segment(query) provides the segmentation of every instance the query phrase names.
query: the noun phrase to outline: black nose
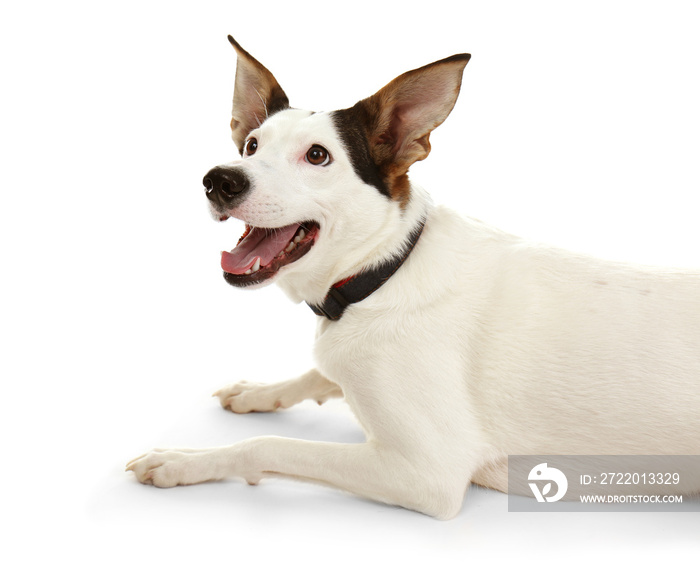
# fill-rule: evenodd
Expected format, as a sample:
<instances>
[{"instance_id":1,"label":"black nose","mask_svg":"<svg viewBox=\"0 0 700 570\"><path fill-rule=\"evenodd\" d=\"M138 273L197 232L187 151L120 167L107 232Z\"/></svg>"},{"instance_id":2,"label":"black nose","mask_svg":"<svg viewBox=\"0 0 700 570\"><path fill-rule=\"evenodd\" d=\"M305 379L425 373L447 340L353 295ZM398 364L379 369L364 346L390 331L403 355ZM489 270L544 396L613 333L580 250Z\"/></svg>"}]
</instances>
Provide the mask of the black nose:
<instances>
[{"instance_id":1,"label":"black nose","mask_svg":"<svg viewBox=\"0 0 700 570\"><path fill-rule=\"evenodd\" d=\"M241 202L250 185L247 176L240 170L232 167L218 166L210 170L204 177L203 182L208 199L218 206L229 208Z\"/></svg>"}]
</instances>

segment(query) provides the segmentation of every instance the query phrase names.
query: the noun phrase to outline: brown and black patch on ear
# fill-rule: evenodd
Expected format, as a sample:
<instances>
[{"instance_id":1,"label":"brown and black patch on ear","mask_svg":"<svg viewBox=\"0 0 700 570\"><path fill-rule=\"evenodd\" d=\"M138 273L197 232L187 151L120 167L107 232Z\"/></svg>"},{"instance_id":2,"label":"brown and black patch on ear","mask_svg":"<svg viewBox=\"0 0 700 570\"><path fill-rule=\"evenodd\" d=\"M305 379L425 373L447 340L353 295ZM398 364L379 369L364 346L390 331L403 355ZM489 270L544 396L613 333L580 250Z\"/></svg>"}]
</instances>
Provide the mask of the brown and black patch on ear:
<instances>
[{"instance_id":1,"label":"brown and black patch on ear","mask_svg":"<svg viewBox=\"0 0 700 570\"><path fill-rule=\"evenodd\" d=\"M354 170L363 182L376 188L380 193L388 198L398 202L403 208L407 205L410 194L410 186L407 174L408 168L403 168L392 161L390 153L382 152L382 146L389 141L382 142L381 137L377 140L372 141L371 136L374 127L371 113L367 99L350 108L333 112L332 119L342 141L348 153Z\"/></svg>"},{"instance_id":2,"label":"brown and black patch on ear","mask_svg":"<svg viewBox=\"0 0 700 570\"><path fill-rule=\"evenodd\" d=\"M242 155L245 139L251 131L258 127L268 118L276 112L289 108L289 99L271 72L240 46L233 37L228 36L229 41L236 51L238 57L236 71L231 123L232 137Z\"/></svg>"},{"instance_id":3,"label":"brown and black patch on ear","mask_svg":"<svg viewBox=\"0 0 700 570\"><path fill-rule=\"evenodd\" d=\"M334 112L333 117L340 135L347 148L355 170L363 181L374 186L383 194L405 207L410 197L410 187L407 174L412 163L427 158L431 148L429 138L431 132L445 120L454 106L460 89L463 70L470 58L470 54L458 54L403 74L392 81L374 95L345 110Z\"/></svg>"},{"instance_id":4,"label":"brown and black patch on ear","mask_svg":"<svg viewBox=\"0 0 700 570\"><path fill-rule=\"evenodd\" d=\"M385 181L385 177L373 157L370 146L367 125L370 118L363 105L359 103L351 108L333 112L331 116L337 131L347 151L354 170L360 179L367 184L374 187L382 194L388 198L392 198L391 192Z\"/></svg>"}]
</instances>

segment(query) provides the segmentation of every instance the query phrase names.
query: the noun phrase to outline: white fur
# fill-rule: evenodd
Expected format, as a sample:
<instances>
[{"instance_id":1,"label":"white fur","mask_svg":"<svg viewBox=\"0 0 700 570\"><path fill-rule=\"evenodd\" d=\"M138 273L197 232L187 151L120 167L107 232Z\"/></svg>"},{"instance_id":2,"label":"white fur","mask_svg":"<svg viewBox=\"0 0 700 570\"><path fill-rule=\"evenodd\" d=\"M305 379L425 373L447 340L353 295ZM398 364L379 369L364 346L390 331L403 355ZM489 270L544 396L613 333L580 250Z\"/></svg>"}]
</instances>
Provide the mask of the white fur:
<instances>
[{"instance_id":1,"label":"white fur","mask_svg":"<svg viewBox=\"0 0 700 570\"><path fill-rule=\"evenodd\" d=\"M312 218L320 223L319 239L307 255L281 270L276 282L295 301L321 302L331 284L398 251L419 218L426 217L425 231L407 261L387 283L365 300L349 307L337 323L319 317L315 350L318 369L276 386L237 384L217 392L223 406L239 412L276 410L309 398L320 401L343 394L368 436L364 444L333 444L261 436L223 448L194 451L154 451L128 464L140 481L165 487L238 476L254 484L266 476L280 475L331 485L363 496L448 519L459 512L469 483L475 482L507 491L506 460L508 454L699 454L700 445L700 273L646 268L601 261L525 242L442 207L434 207L423 190L414 186L406 209L357 178L328 114L289 110L274 115L252 134L260 141L256 155L234 162L249 174L254 185L249 198L231 214L259 226L276 227ZM333 168L318 168L302 160L310 144L322 144L333 155Z\"/></svg>"}]
</instances>

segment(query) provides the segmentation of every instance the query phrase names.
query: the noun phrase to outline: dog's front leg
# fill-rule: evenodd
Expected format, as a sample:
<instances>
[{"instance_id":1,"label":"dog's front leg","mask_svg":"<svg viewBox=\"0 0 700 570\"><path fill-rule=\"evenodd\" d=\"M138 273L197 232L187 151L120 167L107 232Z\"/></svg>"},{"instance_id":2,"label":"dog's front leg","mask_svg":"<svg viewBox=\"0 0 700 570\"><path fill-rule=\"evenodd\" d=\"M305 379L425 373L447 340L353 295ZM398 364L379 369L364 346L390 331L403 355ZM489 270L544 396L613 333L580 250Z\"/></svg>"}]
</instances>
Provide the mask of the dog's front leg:
<instances>
[{"instance_id":1,"label":"dog's front leg","mask_svg":"<svg viewBox=\"0 0 700 570\"><path fill-rule=\"evenodd\" d=\"M315 442L267 436L247 440L227 447L199 450L175 451L156 450L131 462L126 468L133 471L140 482L162 487L170 487L238 477L245 479L249 484L256 484L265 477L278 476L329 485L377 501L400 506L440 518L450 518L458 512L461 506L465 489L463 485L447 485L434 476L428 478L400 453L374 442L350 444Z\"/></svg>"},{"instance_id":2,"label":"dog's front leg","mask_svg":"<svg viewBox=\"0 0 700 570\"><path fill-rule=\"evenodd\" d=\"M214 397L218 397L222 406L236 413L267 412L290 407L307 399L311 399L321 404L330 398L343 397L342 391L338 386L327 379L316 370L313 369L299 377L274 384L255 384L244 381L225 387L214 393Z\"/></svg>"}]
</instances>

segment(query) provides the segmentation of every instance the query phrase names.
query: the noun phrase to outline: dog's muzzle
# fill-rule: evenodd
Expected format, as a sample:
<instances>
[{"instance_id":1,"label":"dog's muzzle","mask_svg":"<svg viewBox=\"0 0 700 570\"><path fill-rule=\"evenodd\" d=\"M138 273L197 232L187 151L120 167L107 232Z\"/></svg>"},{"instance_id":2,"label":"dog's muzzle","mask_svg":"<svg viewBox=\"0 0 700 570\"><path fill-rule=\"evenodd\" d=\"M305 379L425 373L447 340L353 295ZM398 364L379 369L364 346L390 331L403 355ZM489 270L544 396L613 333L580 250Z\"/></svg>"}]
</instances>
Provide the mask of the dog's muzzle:
<instances>
[{"instance_id":1,"label":"dog's muzzle","mask_svg":"<svg viewBox=\"0 0 700 570\"><path fill-rule=\"evenodd\" d=\"M212 203L218 211L224 211L235 207L241 203L245 198L250 187L249 180L244 172L234 167L218 166L211 169L204 177L203 182L207 197Z\"/></svg>"}]
</instances>

